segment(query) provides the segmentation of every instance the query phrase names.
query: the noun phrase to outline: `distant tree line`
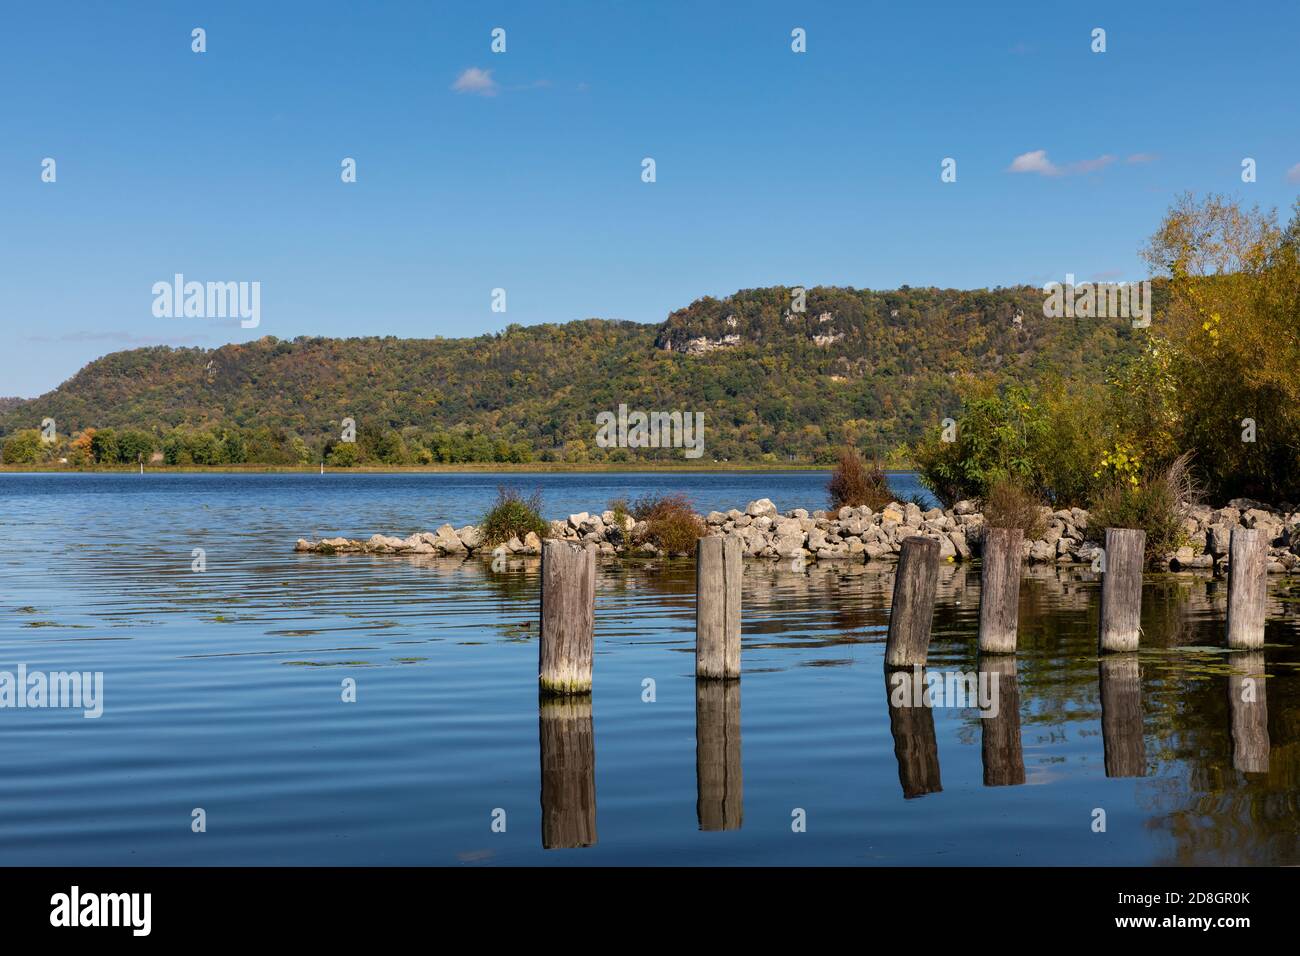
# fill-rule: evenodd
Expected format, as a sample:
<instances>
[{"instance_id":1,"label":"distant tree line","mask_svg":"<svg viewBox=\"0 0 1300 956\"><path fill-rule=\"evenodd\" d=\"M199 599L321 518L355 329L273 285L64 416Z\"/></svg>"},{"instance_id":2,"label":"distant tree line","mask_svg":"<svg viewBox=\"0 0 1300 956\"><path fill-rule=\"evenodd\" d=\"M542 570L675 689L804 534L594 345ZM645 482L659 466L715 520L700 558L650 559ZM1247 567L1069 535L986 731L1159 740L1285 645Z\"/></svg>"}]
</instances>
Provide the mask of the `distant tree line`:
<instances>
[{"instance_id":1,"label":"distant tree line","mask_svg":"<svg viewBox=\"0 0 1300 956\"><path fill-rule=\"evenodd\" d=\"M363 465L421 465L471 463L520 463L535 460L526 441L508 441L462 430L428 432L361 427L352 443L333 438L309 441L285 430L264 426L249 428L178 428L156 433L139 429L87 428L71 435L55 434L53 441L43 440L40 429L21 429L9 436L0 449L0 460L9 465L63 464L73 468L151 463L172 466L214 466L237 465L301 466L323 461L336 468Z\"/></svg>"}]
</instances>

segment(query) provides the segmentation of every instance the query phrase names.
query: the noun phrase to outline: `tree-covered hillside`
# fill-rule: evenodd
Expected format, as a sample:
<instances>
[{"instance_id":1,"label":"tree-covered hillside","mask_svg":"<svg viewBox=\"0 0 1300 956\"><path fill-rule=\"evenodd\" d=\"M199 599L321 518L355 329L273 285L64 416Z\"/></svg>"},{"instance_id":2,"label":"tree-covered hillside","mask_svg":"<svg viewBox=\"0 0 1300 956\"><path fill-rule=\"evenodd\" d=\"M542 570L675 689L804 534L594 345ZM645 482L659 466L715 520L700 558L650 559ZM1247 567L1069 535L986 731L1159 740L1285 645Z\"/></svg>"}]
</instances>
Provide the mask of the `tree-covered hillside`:
<instances>
[{"instance_id":1,"label":"tree-covered hillside","mask_svg":"<svg viewBox=\"0 0 1300 956\"><path fill-rule=\"evenodd\" d=\"M501 333L465 339L330 338L265 339L213 349L153 347L113 353L91 363L53 392L0 412L0 436L10 436L52 417L65 444L87 429L132 430L134 450L145 438L178 463L238 460L313 461L332 452L344 418L356 420L360 456L395 463L468 460L623 460L680 458L681 450L597 448L596 414L625 404L632 410L704 413L706 461L826 461L845 442L881 455L958 410L961 378L1007 375L1033 382L1049 373L1099 380L1113 359L1133 349L1132 331L1123 319L1045 319L1042 290L1031 287L967 291L905 288L889 292L832 288L810 288L799 312L790 288L775 287L698 300L657 326L591 319L559 325L511 326Z\"/></svg>"}]
</instances>

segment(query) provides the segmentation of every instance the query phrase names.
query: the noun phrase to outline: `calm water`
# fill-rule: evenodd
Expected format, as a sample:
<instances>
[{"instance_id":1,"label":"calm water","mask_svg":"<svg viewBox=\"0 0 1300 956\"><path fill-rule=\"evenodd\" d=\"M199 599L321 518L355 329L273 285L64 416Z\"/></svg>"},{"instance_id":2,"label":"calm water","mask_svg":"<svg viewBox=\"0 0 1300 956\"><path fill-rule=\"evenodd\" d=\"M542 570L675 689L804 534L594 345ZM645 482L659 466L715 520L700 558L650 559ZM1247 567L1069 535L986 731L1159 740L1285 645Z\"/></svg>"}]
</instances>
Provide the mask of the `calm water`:
<instances>
[{"instance_id":1,"label":"calm water","mask_svg":"<svg viewBox=\"0 0 1300 956\"><path fill-rule=\"evenodd\" d=\"M595 689L589 705L537 706L537 562L523 559L497 574L482 562L424 558L297 555L290 549L298 536L408 532L477 519L502 479L482 475L170 476L0 476L0 670L104 672L104 716L88 721L79 710L0 709L0 864L1059 864L1300 863L1300 618L1300 586L1274 580L1267 649L1255 657L1220 650L1225 588L1203 575L1148 578L1141 656L1100 665L1094 653L1098 584L1088 571L1034 570L1023 586L1017 670L1001 672L1000 716L982 721L974 708L890 708L881 662L892 575L870 565L796 572L763 563L745 568L743 677L739 690L697 690L693 676L693 566L689 561L606 563L598 578ZM766 495L781 508L824 506L824 473L540 476L503 479L544 493L547 517L600 508L612 497L685 489L702 509L726 509ZM930 665L935 673L976 670L977 569L944 567ZM1242 702L1243 675L1267 672L1253 703ZM206 810L207 833L190 832L193 809ZM343 679L356 679L357 702L341 701ZM191 571L194 548L205 549L207 571ZM1091 831L1095 808L1106 810L1106 833ZM791 831L795 811L806 814L806 832ZM495 811L504 810L505 833L491 831ZM654 680L655 701L642 701L645 679ZM906 475L895 483L901 495L916 489Z\"/></svg>"}]
</instances>

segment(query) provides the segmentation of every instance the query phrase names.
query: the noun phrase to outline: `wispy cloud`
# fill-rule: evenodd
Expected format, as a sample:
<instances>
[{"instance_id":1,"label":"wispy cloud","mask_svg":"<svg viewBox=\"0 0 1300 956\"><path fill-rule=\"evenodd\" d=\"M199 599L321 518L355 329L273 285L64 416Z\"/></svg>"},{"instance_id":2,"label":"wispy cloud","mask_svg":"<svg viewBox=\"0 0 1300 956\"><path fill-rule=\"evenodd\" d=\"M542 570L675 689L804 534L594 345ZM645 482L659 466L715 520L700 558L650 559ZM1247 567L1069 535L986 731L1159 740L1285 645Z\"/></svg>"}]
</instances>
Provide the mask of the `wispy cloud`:
<instances>
[{"instance_id":1,"label":"wispy cloud","mask_svg":"<svg viewBox=\"0 0 1300 956\"><path fill-rule=\"evenodd\" d=\"M1106 167L1115 161L1115 157L1110 155L1103 155L1094 159L1084 160L1068 165L1065 169L1065 174L1078 173L1088 173L1096 171Z\"/></svg>"},{"instance_id":2,"label":"wispy cloud","mask_svg":"<svg viewBox=\"0 0 1300 956\"><path fill-rule=\"evenodd\" d=\"M1055 177L1077 174L1085 174L1102 169L1115 161L1115 157L1107 154L1091 159L1078 161L1061 166L1054 163L1048 158L1047 151L1039 149L1021 154L1014 158L1007 171L1013 173L1024 173Z\"/></svg>"},{"instance_id":3,"label":"wispy cloud","mask_svg":"<svg viewBox=\"0 0 1300 956\"><path fill-rule=\"evenodd\" d=\"M493 98L498 94L550 89L554 86L551 80L543 78L524 83L502 85L492 75L493 71L470 66L461 72L450 88L458 93L465 93Z\"/></svg>"},{"instance_id":4,"label":"wispy cloud","mask_svg":"<svg viewBox=\"0 0 1300 956\"><path fill-rule=\"evenodd\" d=\"M1157 154L1144 152L1132 154L1125 159L1125 164L1143 164L1153 162L1159 158Z\"/></svg>"},{"instance_id":5,"label":"wispy cloud","mask_svg":"<svg viewBox=\"0 0 1300 956\"><path fill-rule=\"evenodd\" d=\"M1287 170L1286 177L1287 181L1291 183L1300 183L1300 163L1298 163Z\"/></svg>"},{"instance_id":6,"label":"wispy cloud","mask_svg":"<svg viewBox=\"0 0 1300 956\"><path fill-rule=\"evenodd\" d=\"M469 67L460 73L450 89L460 93L466 93L489 97L497 95L500 88L493 78L491 70L485 70L475 67Z\"/></svg>"}]
</instances>

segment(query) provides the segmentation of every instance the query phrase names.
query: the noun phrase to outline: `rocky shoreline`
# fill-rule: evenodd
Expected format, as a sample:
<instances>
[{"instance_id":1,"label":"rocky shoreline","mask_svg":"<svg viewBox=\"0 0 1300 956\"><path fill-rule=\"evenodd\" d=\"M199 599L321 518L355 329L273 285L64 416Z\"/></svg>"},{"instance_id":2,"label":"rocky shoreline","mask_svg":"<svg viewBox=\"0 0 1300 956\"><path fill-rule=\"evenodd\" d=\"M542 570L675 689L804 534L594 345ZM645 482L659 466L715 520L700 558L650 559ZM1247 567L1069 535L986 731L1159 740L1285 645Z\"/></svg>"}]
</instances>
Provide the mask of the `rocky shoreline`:
<instances>
[{"instance_id":1,"label":"rocky shoreline","mask_svg":"<svg viewBox=\"0 0 1300 956\"><path fill-rule=\"evenodd\" d=\"M749 502L744 510L714 511L703 517L708 534L734 534L741 538L746 559L866 563L895 559L905 537L918 534L937 539L943 560L966 561L979 556L985 522L974 501L959 501L951 508L924 510L914 503L892 503L878 512L866 507L844 507L835 512L795 509L781 513L769 498ZM1188 544L1166 558L1170 570L1226 570L1232 527L1260 529L1269 541L1268 571L1279 574L1300 568L1300 512L1289 506L1278 508L1247 499L1235 499L1222 508L1192 506L1183 520ZM458 528L446 523L434 531L418 532L403 538L378 533L365 540L336 537L297 541L294 551L316 553L415 554L491 558L494 554L540 556L542 541L535 532L492 547L485 546L481 530L472 524ZM593 544L604 556L663 557L666 553L651 543L638 543L646 525L607 510L601 513L579 513L550 523L550 537ZM1078 508L1043 512L1047 530L1041 538L1024 541L1024 559L1033 564L1091 564L1101 548L1086 538L1088 512Z\"/></svg>"}]
</instances>

